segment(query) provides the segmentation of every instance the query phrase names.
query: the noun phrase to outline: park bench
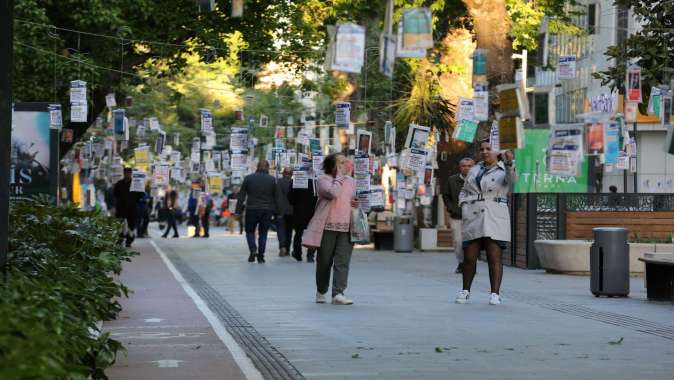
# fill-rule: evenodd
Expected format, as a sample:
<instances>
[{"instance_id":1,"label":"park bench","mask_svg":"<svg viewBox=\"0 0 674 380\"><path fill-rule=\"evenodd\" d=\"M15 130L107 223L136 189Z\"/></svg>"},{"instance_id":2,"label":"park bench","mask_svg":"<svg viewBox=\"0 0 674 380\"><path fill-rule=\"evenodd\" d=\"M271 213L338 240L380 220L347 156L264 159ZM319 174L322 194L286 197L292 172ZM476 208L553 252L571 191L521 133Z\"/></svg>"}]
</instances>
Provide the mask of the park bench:
<instances>
[{"instance_id":1,"label":"park bench","mask_svg":"<svg viewBox=\"0 0 674 380\"><path fill-rule=\"evenodd\" d=\"M643 258L638 258L645 263L646 271L646 276L647 298L654 301L670 301L674 303L674 253L646 253Z\"/></svg>"}]
</instances>

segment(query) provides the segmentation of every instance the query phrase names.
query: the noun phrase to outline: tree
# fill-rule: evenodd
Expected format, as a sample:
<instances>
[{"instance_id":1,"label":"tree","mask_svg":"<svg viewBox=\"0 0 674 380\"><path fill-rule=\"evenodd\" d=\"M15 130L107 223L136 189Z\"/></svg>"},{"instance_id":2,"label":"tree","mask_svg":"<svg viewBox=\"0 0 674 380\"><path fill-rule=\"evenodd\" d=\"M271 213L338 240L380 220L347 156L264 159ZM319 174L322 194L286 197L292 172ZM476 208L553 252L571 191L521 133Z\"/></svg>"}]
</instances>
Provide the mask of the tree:
<instances>
[{"instance_id":1,"label":"tree","mask_svg":"<svg viewBox=\"0 0 674 380\"><path fill-rule=\"evenodd\" d=\"M631 9L636 19L641 25L641 29L628 37L622 44L609 47L605 54L615 61L615 65L606 70L595 74L595 78L602 80L602 85L608 85L613 89L624 95L624 85L626 74L626 66L630 63L634 63L642 67L642 87L645 94L649 94L651 87L668 83L672 79L671 68L674 58L674 51L672 47L674 42L674 3L670 1L630 0L616 0L614 4L623 10ZM648 96L644 95L644 105L648 100Z\"/></svg>"},{"instance_id":2,"label":"tree","mask_svg":"<svg viewBox=\"0 0 674 380\"><path fill-rule=\"evenodd\" d=\"M241 53L247 65L257 65L270 61L273 57L274 44L286 26L284 22L284 2L265 0L247 2L243 18L237 19L228 16L230 1L222 0L217 2L218 7L214 12L200 13L195 0L63 0L57 1L17 0L15 12L15 57L15 98L19 101L56 101L68 105L67 94L70 80L83 79L89 83L90 122L105 108L105 94L115 91L119 92L123 78L139 83L144 79L135 75L136 68L151 59L161 57L168 59L166 72L157 74L163 76L179 72L187 65L183 53L195 53L204 61L228 54L224 34L239 31L250 46L249 50ZM75 140L84 133L89 124L69 124L67 118L68 112L64 112L67 127L75 129ZM62 145L62 155L71 145Z\"/></svg>"}]
</instances>

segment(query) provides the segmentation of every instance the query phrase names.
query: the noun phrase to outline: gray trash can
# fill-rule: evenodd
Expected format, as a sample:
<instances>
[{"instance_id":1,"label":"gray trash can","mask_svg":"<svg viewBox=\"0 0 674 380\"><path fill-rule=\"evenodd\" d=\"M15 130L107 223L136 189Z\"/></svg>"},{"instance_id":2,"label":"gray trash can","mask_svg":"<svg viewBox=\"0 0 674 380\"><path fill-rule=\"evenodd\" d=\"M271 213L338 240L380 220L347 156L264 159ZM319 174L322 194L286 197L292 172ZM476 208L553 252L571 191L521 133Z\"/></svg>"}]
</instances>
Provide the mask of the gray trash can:
<instances>
[{"instance_id":1,"label":"gray trash can","mask_svg":"<svg viewBox=\"0 0 674 380\"><path fill-rule=\"evenodd\" d=\"M606 227L593 228L594 238L594 242L591 247L590 252L591 292L597 297L602 295L610 297L626 297L629 293L629 246L627 242L628 231L624 228Z\"/></svg>"},{"instance_id":2,"label":"gray trash can","mask_svg":"<svg viewBox=\"0 0 674 380\"><path fill-rule=\"evenodd\" d=\"M397 217L394 223L394 251L399 252L412 252L414 247L414 225L411 220L411 218Z\"/></svg>"}]
</instances>

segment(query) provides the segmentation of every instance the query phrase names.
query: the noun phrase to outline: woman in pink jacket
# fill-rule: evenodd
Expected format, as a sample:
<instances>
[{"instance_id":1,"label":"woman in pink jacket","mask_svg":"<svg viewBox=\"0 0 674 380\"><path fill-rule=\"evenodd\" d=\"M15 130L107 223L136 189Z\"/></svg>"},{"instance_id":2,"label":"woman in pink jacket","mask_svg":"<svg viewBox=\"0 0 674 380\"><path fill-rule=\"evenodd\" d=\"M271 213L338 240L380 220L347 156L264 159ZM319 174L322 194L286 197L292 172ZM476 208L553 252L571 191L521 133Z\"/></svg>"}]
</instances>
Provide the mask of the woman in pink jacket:
<instances>
[{"instance_id":1,"label":"woman in pink jacket","mask_svg":"<svg viewBox=\"0 0 674 380\"><path fill-rule=\"evenodd\" d=\"M319 178L318 187L318 200L316 211L303 236L303 245L310 248L318 248L318 252L316 268L316 282L317 288L316 303L324 303L328 300L326 296L332 270L332 303L339 305L350 305L354 302L343 296L347 286L349 269L353 246L350 240L351 209L356 206L355 197L355 181L350 177L351 167L342 154L334 154L326 157L323 163L323 169L326 174Z\"/></svg>"}]
</instances>

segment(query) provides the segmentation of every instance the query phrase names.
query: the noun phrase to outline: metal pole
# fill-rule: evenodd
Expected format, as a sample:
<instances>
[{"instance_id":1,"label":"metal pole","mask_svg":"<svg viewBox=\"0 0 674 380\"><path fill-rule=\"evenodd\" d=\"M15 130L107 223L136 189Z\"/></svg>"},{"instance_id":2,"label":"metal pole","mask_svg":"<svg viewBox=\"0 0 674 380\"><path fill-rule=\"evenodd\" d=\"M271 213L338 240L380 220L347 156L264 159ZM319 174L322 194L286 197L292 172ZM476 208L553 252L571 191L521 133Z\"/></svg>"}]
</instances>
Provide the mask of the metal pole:
<instances>
[{"instance_id":1,"label":"metal pole","mask_svg":"<svg viewBox=\"0 0 674 380\"><path fill-rule=\"evenodd\" d=\"M12 97L13 53L13 19L14 0L2 0L0 12L0 36L4 36L0 40L0 266L5 273L6 269L8 249L9 200L10 194L9 190L11 141Z\"/></svg>"},{"instance_id":2,"label":"metal pole","mask_svg":"<svg viewBox=\"0 0 674 380\"><path fill-rule=\"evenodd\" d=\"M638 155L634 151L635 155L634 159L635 169L633 175L634 193L638 193ZM637 140L637 121L633 122L633 132L635 144L636 146Z\"/></svg>"}]
</instances>

